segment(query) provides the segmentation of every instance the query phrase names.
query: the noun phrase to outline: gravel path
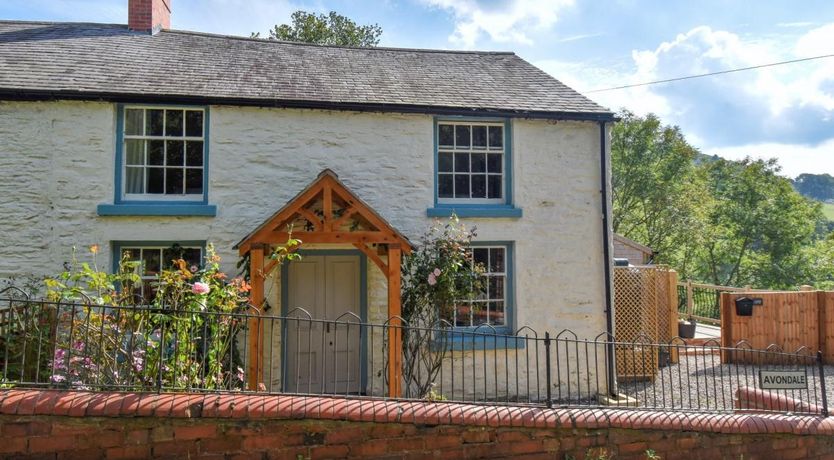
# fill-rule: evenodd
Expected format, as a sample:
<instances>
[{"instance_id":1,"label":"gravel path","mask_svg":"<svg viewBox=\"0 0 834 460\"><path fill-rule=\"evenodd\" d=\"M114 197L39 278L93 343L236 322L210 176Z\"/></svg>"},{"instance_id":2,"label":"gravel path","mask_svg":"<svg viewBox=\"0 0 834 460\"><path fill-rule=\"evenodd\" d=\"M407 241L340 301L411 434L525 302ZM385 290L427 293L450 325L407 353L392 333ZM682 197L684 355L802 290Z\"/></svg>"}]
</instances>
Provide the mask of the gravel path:
<instances>
[{"instance_id":1,"label":"gravel path","mask_svg":"<svg viewBox=\"0 0 834 460\"><path fill-rule=\"evenodd\" d=\"M682 355L678 364L672 364L661 369L654 381L625 381L620 379L618 392L637 399L639 407L699 411L733 411L735 392L740 387L759 388L758 373L760 369L799 369L803 367L780 365L759 365L721 364L718 354L702 354L698 355ZM781 390L777 393L808 403L822 406L822 394L818 368L814 366L807 366L808 390ZM823 370L828 401L834 402L834 366L826 365Z\"/></svg>"}]
</instances>

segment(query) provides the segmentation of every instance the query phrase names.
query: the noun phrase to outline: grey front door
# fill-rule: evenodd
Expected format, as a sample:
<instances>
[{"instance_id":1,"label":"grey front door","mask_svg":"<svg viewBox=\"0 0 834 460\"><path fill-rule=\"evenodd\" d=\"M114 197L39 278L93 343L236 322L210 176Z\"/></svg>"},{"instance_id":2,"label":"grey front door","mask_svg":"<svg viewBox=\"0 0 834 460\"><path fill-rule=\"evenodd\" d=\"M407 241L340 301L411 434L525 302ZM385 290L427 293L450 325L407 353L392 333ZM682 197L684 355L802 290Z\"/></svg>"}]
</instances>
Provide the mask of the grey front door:
<instances>
[{"instance_id":1,"label":"grey front door","mask_svg":"<svg viewBox=\"0 0 834 460\"><path fill-rule=\"evenodd\" d=\"M305 255L301 260L292 262L288 265L288 312L300 307L309 312L314 321L288 320L286 324L285 354L287 379L285 391L301 393L359 393L361 384L360 365L360 327L356 318L346 312L360 316L360 256L348 255ZM303 316L296 313L289 316L299 318ZM332 321L341 318L338 322Z\"/></svg>"}]
</instances>

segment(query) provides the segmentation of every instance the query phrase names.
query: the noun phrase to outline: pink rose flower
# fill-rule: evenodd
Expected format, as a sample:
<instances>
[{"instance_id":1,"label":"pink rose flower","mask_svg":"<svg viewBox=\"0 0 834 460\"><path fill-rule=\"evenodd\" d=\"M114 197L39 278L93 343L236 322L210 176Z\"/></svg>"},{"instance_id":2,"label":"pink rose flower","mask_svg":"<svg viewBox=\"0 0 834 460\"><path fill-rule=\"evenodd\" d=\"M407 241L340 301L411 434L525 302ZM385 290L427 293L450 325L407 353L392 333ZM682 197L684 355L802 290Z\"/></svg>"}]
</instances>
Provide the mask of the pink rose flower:
<instances>
[{"instance_id":1,"label":"pink rose flower","mask_svg":"<svg viewBox=\"0 0 834 460\"><path fill-rule=\"evenodd\" d=\"M434 275L436 276L440 276L441 272L442 271L438 268L435 268L433 272Z\"/></svg>"},{"instance_id":2,"label":"pink rose flower","mask_svg":"<svg viewBox=\"0 0 834 460\"><path fill-rule=\"evenodd\" d=\"M432 286L436 285L437 282L436 277L433 272L428 275L428 283L431 287Z\"/></svg>"},{"instance_id":3,"label":"pink rose flower","mask_svg":"<svg viewBox=\"0 0 834 460\"><path fill-rule=\"evenodd\" d=\"M201 295L209 293L210 289L209 285L205 283L201 282L195 282L192 287L192 293L196 294Z\"/></svg>"}]
</instances>

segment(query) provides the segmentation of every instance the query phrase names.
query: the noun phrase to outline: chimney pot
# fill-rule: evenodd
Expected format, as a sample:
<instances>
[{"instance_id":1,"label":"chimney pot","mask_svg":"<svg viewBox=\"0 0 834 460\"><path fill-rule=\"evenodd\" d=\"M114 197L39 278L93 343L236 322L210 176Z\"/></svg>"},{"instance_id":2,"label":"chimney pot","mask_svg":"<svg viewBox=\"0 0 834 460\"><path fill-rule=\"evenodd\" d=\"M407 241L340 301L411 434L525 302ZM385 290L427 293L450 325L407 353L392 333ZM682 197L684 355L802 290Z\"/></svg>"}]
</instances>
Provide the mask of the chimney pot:
<instances>
[{"instance_id":1,"label":"chimney pot","mask_svg":"<svg viewBox=\"0 0 834 460\"><path fill-rule=\"evenodd\" d=\"M128 25L130 30L155 33L162 29L170 29L170 20L171 12L170 5L172 0L128 0Z\"/></svg>"}]
</instances>

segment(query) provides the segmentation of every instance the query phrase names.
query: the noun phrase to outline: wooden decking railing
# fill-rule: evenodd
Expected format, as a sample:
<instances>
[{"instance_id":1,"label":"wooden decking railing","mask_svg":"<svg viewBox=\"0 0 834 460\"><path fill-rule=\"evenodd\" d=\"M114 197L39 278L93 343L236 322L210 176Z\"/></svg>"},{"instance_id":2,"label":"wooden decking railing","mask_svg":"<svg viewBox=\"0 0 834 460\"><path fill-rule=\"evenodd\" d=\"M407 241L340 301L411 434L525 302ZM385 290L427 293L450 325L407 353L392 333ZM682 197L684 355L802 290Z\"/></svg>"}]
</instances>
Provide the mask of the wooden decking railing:
<instances>
[{"instance_id":1,"label":"wooden decking railing","mask_svg":"<svg viewBox=\"0 0 834 460\"><path fill-rule=\"evenodd\" d=\"M745 292L754 290L749 287L738 287L724 286L702 283L695 283L691 281L678 282L678 310L679 314L682 319L693 319L700 322L712 323L717 325L721 323L721 306L720 301L722 292Z\"/></svg>"}]
</instances>

